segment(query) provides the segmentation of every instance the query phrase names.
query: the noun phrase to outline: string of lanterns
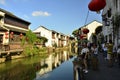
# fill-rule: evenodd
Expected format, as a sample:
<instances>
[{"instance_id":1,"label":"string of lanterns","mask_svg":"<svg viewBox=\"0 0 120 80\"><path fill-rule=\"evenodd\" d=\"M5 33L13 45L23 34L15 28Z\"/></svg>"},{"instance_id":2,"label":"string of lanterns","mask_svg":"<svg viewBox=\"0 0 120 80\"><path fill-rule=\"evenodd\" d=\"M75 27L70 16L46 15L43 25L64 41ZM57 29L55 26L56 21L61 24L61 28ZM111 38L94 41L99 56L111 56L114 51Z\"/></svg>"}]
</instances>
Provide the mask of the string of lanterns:
<instances>
[{"instance_id":1,"label":"string of lanterns","mask_svg":"<svg viewBox=\"0 0 120 80\"><path fill-rule=\"evenodd\" d=\"M13 39L14 37L14 32L10 32L10 36L9 36L9 32L5 32L5 39L8 39L10 37L10 39ZM23 35L21 32L19 36L20 38L21 40L23 36Z\"/></svg>"}]
</instances>

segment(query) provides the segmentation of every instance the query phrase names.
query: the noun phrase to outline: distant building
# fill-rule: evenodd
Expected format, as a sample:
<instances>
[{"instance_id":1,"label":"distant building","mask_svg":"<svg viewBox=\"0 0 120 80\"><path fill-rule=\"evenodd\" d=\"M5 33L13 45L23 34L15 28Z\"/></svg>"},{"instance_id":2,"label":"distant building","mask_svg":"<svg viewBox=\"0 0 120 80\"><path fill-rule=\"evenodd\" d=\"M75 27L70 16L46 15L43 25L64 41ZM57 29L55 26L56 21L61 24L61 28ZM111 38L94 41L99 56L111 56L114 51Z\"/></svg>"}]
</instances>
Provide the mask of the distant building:
<instances>
[{"instance_id":1,"label":"distant building","mask_svg":"<svg viewBox=\"0 0 120 80\"><path fill-rule=\"evenodd\" d=\"M48 40L49 41L45 43L45 46L49 47L53 47L55 44L58 48L59 47L67 46L68 45L69 37L69 36L63 34L55 31L54 30L50 30L44 27L45 26L41 26L36 29L32 31L38 36L46 37Z\"/></svg>"}]
</instances>

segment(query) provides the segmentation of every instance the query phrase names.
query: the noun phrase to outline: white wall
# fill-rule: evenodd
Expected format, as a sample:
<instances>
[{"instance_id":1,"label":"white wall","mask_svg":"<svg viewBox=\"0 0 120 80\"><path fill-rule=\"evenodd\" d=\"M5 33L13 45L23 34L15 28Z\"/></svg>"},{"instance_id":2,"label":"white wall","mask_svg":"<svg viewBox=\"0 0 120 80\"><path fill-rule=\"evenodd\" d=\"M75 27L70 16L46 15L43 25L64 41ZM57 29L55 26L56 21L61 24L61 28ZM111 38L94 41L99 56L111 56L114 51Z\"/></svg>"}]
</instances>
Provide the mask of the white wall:
<instances>
[{"instance_id":1,"label":"white wall","mask_svg":"<svg viewBox=\"0 0 120 80\"><path fill-rule=\"evenodd\" d=\"M48 40L49 41L44 44L48 47L52 47L52 31L42 27L40 27L33 31L34 32L40 32L40 36L45 37L48 39Z\"/></svg>"},{"instance_id":2,"label":"white wall","mask_svg":"<svg viewBox=\"0 0 120 80\"><path fill-rule=\"evenodd\" d=\"M102 26L102 23L95 21L92 22L85 27L89 29L89 33L87 34L87 38L91 43L92 41L91 37L92 33L95 33L95 29L99 26Z\"/></svg>"}]
</instances>

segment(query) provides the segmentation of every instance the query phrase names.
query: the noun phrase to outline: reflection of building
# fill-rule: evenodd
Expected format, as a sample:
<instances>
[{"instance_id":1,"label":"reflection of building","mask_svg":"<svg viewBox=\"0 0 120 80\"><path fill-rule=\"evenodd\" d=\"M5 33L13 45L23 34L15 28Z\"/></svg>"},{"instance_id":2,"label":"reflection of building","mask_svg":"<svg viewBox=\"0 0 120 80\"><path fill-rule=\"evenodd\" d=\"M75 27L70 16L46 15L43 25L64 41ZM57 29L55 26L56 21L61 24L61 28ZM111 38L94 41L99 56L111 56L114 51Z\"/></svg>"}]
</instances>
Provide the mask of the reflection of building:
<instances>
[{"instance_id":1,"label":"reflection of building","mask_svg":"<svg viewBox=\"0 0 120 80\"><path fill-rule=\"evenodd\" d=\"M39 27L33 31L38 37L43 36L41 37L46 37L48 40L49 41L44 44L48 47L49 46L50 47L54 47L55 45L59 47L66 46L68 45L69 38L70 37L61 33L59 33L53 30L50 30L42 26Z\"/></svg>"},{"instance_id":2,"label":"reflection of building","mask_svg":"<svg viewBox=\"0 0 120 80\"><path fill-rule=\"evenodd\" d=\"M105 38L107 42L111 39L115 44L117 47L119 43L120 45L120 31L119 33L120 29L120 0L106 0L106 5L104 9L103 10L102 14L103 28L103 33Z\"/></svg>"},{"instance_id":3,"label":"reflection of building","mask_svg":"<svg viewBox=\"0 0 120 80\"><path fill-rule=\"evenodd\" d=\"M19 42L21 40L22 36L23 35L27 32L25 31L28 31L30 23L30 22L24 20L19 18L11 13L2 9L0 9L0 44L4 44L2 45L8 44L13 41L14 42Z\"/></svg>"},{"instance_id":4,"label":"reflection of building","mask_svg":"<svg viewBox=\"0 0 120 80\"><path fill-rule=\"evenodd\" d=\"M37 77L38 77L45 74L46 73L50 72L51 71L60 66L63 62L68 60L69 59L69 55L68 51L61 51L63 52L54 53L50 54L49 57L42 61L41 62L41 66L45 64L49 65L48 66L40 69L41 70L37 73Z\"/></svg>"}]
</instances>

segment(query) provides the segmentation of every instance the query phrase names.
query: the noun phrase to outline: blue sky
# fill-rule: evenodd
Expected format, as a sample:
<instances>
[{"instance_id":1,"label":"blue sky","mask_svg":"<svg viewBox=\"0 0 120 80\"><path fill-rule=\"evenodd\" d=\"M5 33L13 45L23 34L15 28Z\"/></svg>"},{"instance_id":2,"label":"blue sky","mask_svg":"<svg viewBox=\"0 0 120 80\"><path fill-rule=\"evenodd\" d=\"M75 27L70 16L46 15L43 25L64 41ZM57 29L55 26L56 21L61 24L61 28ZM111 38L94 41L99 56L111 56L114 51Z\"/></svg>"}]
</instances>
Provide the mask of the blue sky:
<instances>
[{"instance_id":1,"label":"blue sky","mask_svg":"<svg viewBox=\"0 0 120 80\"><path fill-rule=\"evenodd\" d=\"M0 8L4 9L23 19L29 21L27 22L31 22L30 29L33 30L39 27L39 26L43 26L51 30L54 30L58 32L66 34L70 34L76 29L77 29L82 26L95 20L102 22L101 21L101 14L97 14L96 12L89 11L89 13L88 18L86 24L85 22L88 10L88 4L89 4L91 0L0 0Z\"/></svg>"}]
</instances>

